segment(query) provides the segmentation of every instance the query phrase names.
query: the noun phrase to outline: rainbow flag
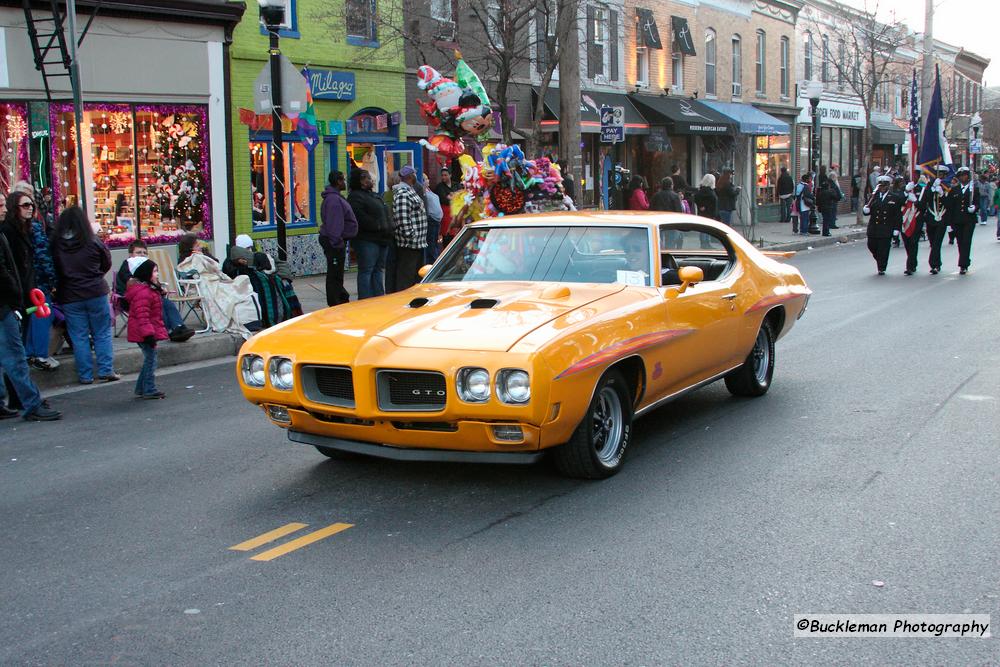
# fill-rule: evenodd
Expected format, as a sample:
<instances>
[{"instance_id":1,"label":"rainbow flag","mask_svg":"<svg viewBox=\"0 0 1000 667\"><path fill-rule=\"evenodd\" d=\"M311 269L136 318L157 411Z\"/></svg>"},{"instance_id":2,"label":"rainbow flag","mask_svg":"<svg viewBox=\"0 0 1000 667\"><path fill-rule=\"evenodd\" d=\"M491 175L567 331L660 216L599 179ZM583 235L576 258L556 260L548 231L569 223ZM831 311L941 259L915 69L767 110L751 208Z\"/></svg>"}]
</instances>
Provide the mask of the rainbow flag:
<instances>
[{"instance_id":1,"label":"rainbow flag","mask_svg":"<svg viewBox=\"0 0 1000 667\"><path fill-rule=\"evenodd\" d=\"M299 114L297 121L297 132L308 151L312 151L319 142L319 131L311 92L310 75L308 68L302 69L302 74L307 83L306 87L307 91L307 106L305 112Z\"/></svg>"}]
</instances>

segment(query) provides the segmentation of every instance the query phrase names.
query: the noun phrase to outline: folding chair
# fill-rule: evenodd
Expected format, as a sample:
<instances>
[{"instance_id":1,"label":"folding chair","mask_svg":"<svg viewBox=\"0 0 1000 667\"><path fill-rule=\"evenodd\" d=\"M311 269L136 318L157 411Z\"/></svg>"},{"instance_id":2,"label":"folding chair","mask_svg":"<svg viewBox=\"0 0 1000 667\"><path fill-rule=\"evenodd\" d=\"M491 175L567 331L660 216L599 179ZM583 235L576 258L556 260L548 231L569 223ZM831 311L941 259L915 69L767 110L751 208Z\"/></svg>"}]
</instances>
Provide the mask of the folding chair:
<instances>
[{"instance_id":1,"label":"folding chair","mask_svg":"<svg viewBox=\"0 0 1000 667\"><path fill-rule=\"evenodd\" d=\"M200 278L181 278L177 272L176 265L172 253L173 249L156 248L149 251L149 256L157 265L160 271L161 283L169 290L170 285L164 279L173 279L176 290L169 298L177 304L182 314L182 322L186 322L188 316L194 314L201 328L194 333L199 334L209 331L207 319L204 315L202 304L203 293Z\"/></svg>"},{"instance_id":2,"label":"folding chair","mask_svg":"<svg viewBox=\"0 0 1000 667\"><path fill-rule=\"evenodd\" d=\"M128 313L122 307L122 298L112 289L110 293L110 301L113 325L114 337L119 337L127 329L128 317Z\"/></svg>"}]
</instances>

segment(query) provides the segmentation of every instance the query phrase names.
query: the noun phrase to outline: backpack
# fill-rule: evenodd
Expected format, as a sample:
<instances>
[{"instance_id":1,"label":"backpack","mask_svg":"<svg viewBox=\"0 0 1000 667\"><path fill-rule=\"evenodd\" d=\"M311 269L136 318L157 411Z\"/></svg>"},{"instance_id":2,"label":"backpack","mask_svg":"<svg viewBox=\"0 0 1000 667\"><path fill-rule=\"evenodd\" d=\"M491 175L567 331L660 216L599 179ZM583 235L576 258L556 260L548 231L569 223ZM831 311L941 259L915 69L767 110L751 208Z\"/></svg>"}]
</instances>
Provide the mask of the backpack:
<instances>
[{"instance_id":1,"label":"backpack","mask_svg":"<svg viewBox=\"0 0 1000 667\"><path fill-rule=\"evenodd\" d=\"M692 212L691 207L687 199L681 196L681 205L683 212L689 214Z\"/></svg>"}]
</instances>

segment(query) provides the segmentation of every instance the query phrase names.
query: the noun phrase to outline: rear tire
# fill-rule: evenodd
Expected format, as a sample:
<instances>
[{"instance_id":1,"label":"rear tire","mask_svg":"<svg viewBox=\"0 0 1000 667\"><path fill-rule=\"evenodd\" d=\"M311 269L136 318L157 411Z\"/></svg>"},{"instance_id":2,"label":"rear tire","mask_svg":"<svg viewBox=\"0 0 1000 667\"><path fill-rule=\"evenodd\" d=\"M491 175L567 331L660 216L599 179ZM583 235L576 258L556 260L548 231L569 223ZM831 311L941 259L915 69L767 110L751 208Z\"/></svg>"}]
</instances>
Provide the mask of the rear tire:
<instances>
[{"instance_id":1,"label":"rear tire","mask_svg":"<svg viewBox=\"0 0 1000 667\"><path fill-rule=\"evenodd\" d=\"M567 443L552 450L552 459L558 471L568 477L587 479L602 479L614 475L621 469L630 440L633 415L631 396L623 377L616 371L610 371L604 375L598 383L586 414Z\"/></svg>"},{"instance_id":2,"label":"rear tire","mask_svg":"<svg viewBox=\"0 0 1000 667\"><path fill-rule=\"evenodd\" d=\"M768 392L773 376L775 361L775 337L770 322L765 320L762 324L755 341L754 346L742 365L725 376L725 383L727 388L733 395L748 397L759 397Z\"/></svg>"},{"instance_id":3,"label":"rear tire","mask_svg":"<svg viewBox=\"0 0 1000 667\"><path fill-rule=\"evenodd\" d=\"M331 448L317 445L313 445L318 451L325 456L333 460L356 460L360 455L350 452L346 452Z\"/></svg>"}]
</instances>

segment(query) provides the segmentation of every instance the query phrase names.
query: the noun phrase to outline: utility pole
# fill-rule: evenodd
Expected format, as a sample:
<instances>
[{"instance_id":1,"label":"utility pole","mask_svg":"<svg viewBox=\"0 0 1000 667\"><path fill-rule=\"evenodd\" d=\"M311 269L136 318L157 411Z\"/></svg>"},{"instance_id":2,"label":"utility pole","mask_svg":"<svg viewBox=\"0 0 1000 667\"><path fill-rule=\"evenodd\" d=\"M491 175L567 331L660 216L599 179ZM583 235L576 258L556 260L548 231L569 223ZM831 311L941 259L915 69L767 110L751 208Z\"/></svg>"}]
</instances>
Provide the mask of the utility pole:
<instances>
[{"instance_id":1,"label":"utility pole","mask_svg":"<svg viewBox=\"0 0 1000 667\"><path fill-rule=\"evenodd\" d=\"M560 0L557 21L559 37L563 40L559 56L559 90L560 100L559 123L559 157L564 171L572 175L579 202L583 197L581 136L580 113L581 93L580 89L579 6L578 0Z\"/></svg>"},{"instance_id":2,"label":"utility pole","mask_svg":"<svg viewBox=\"0 0 1000 667\"><path fill-rule=\"evenodd\" d=\"M284 3L276 0L258 0L260 5L260 16L269 36L269 55L272 121L272 136L271 157L273 177L272 187L277 233L278 260L287 261L287 239L285 197L284 153L283 148L282 115L281 60L279 44L279 31L284 21Z\"/></svg>"},{"instance_id":3,"label":"utility pole","mask_svg":"<svg viewBox=\"0 0 1000 667\"><path fill-rule=\"evenodd\" d=\"M934 59L933 54L933 24L934 0L925 0L925 26L922 49L921 98L921 114L924 121L924 127L926 127L926 114L929 107L933 84Z\"/></svg>"},{"instance_id":4,"label":"utility pole","mask_svg":"<svg viewBox=\"0 0 1000 667\"><path fill-rule=\"evenodd\" d=\"M82 95L77 46L76 0L67 0L67 17L69 33L70 73L70 78L73 101L75 124L75 138L77 150L76 158L79 183L79 189L78 206L86 213L88 206L84 159L85 153L89 159L90 147L84 147L82 139L82 126L83 122L82 109Z\"/></svg>"}]
</instances>

